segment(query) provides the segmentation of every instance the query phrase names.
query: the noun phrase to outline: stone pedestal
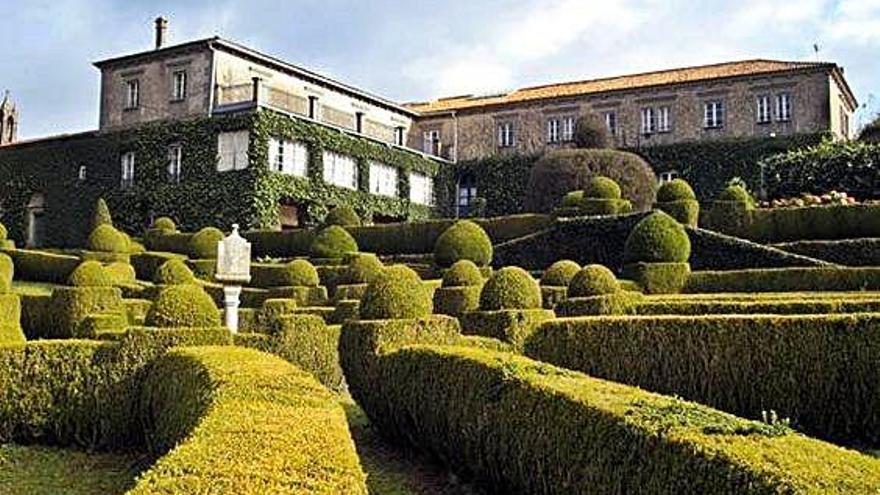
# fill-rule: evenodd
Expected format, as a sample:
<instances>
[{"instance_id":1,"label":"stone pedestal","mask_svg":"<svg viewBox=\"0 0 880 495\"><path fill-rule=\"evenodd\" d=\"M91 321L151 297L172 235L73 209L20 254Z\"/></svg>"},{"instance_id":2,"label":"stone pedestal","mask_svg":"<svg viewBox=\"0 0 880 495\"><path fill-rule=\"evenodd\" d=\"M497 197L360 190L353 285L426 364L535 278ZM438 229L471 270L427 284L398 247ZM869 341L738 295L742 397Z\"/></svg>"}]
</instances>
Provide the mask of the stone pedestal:
<instances>
[{"instance_id":1,"label":"stone pedestal","mask_svg":"<svg viewBox=\"0 0 880 495\"><path fill-rule=\"evenodd\" d=\"M225 285L224 288L225 325L233 334L238 333L239 323L239 317L240 295L243 287L236 285Z\"/></svg>"}]
</instances>

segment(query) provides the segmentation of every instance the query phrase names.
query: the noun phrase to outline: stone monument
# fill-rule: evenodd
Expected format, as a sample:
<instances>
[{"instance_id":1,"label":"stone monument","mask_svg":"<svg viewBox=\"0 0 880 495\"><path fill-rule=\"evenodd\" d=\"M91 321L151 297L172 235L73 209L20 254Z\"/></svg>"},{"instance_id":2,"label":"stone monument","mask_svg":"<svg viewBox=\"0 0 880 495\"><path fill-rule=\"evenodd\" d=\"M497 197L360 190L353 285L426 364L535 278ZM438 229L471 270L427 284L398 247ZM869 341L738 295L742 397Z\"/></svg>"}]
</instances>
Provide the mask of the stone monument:
<instances>
[{"instance_id":1,"label":"stone monument","mask_svg":"<svg viewBox=\"0 0 880 495\"><path fill-rule=\"evenodd\" d=\"M250 282L251 244L238 234L238 224L233 224L230 235L218 242L217 253L217 266L215 279L224 284L225 323L232 333L237 333L239 324L238 309L240 304L241 284Z\"/></svg>"}]
</instances>

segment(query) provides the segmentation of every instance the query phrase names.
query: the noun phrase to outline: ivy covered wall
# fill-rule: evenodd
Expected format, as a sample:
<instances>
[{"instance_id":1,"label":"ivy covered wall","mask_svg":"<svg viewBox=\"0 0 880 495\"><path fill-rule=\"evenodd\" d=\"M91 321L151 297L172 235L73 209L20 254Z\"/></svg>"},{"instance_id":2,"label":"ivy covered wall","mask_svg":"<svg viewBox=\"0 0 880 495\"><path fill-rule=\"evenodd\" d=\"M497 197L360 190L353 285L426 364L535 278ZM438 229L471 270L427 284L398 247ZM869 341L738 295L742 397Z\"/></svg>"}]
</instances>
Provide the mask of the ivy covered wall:
<instances>
[{"instance_id":1,"label":"ivy covered wall","mask_svg":"<svg viewBox=\"0 0 880 495\"><path fill-rule=\"evenodd\" d=\"M245 228L268 228L278 224L278 201L283 198L306 205L308 218L319 221L331 206L347 202L367 217L379 212L404 218L425 218L431 213L428 207L408 204L408 174L400 173L401 199L375 197L368 193L369 177L368 160L376 160L405 169L435 174L439 164L420 155L348 135L334 129L267 111L262 110L193 120L156 123L116 131L87 133L20 144L0 149L0 220L9 228L11 236L21 245L26 239L28 204L36 194L45 198L45 242L53 246L81 246L86 238L93 205L99 196L108 202L116 225L133 234L139 234L157 216L167 215L175 219L181 229L190 231L209 225L225 227L238 222ZM308 143L312 159L307 180L273 173L268 170L268 138L273 135L291 136ZM359 192L323 184L321 156L324 148L354 156L361 167ZM251 134L249 153L250 165L246 170L216 172L217 133L248 129ZM172 183L168 177L168 146L178 144L183 148L181 180ZM121 188L121 154L135 152L135 179L132 187ZM83 181L78 176L83 165L87 174Z\"/></svg>"}]
</instances>

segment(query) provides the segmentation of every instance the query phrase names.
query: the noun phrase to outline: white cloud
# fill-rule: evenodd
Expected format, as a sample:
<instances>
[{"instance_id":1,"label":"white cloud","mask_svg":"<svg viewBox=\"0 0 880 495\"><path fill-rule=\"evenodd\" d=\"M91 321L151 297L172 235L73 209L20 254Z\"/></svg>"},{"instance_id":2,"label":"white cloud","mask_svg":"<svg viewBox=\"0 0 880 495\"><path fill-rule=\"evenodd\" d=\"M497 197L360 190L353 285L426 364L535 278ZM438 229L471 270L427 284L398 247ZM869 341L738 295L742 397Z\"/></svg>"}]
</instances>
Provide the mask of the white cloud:
<instances>
[{"instance_id":1,"label":"white cloud","mask_svg":"<svg viewBox=\"0 0 880 495\"><path fill-rule=\"evenodd\" d=\"M838 42L847 42L865 45L880 43L880 3L876 0L842 0L837 6L830 21L825 26L823 33L828 40Z\"/></svg>"}]
</instances>

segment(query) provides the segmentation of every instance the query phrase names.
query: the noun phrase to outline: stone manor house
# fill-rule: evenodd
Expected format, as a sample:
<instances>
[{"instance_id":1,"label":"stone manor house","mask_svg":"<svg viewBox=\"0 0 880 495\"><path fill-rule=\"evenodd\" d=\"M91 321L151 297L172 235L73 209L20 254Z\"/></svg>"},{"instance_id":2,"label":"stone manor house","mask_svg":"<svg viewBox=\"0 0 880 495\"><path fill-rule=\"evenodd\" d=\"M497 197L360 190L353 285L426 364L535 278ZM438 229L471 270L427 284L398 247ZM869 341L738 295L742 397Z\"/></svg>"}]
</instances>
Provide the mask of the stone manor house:
<instances>
[{"instance_id":1,"label":"stone manor house","mask_svg":"<svg viewBox=\"0 0 880 495\"><path fill-rule=\"evenodd\" d=\"M19 112L7 93L0 105L0 177L6 188L0 199L0 217L16 240L27 245L75 244L82 234L72 227L82 225L95 198L105 197L124 225L137 232L156 215L173 213L184 228L236 221L252 228L292 228L319 218L331 207L346 201L377 222L426 217L434 204L433 181L442 166L501 153L532 152L569 146L577 117L591 111L602 117L618 146L631 148L686 141L828 132L845 139L851 136L850 119L858 105L840 67L833 63L752 60L534 87L493 95L467 95L409 104L397 103L217 36L166 47L167 20L156 19L155 49L94 63L101 73L100 122L96 131L25 141L16 140ZM473 184L461 184L469 201L478 194Z\"/></svg>"}]
</instances>

